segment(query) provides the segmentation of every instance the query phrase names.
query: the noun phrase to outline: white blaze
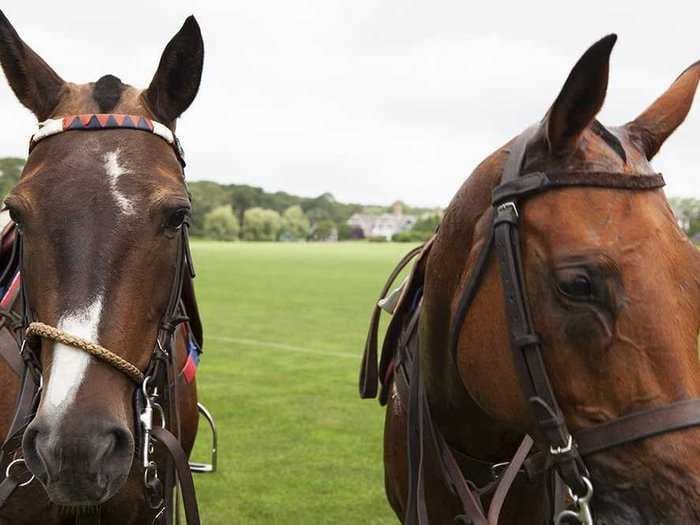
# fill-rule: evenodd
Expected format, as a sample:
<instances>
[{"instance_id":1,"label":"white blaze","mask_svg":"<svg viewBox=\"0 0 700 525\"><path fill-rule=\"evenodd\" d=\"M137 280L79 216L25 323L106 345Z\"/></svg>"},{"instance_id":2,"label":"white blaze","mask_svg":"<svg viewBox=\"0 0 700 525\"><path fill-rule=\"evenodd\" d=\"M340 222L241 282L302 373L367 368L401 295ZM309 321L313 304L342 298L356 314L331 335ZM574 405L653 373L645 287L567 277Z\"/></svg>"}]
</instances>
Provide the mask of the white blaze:
<instances>
[{"instance_id":1,"label":"white blaze","mask_svg":"<svg viewBox=\"0 0 700 525\"><path fill-rule=\"evenodd\" d=\"M121 176L129 173L129 171L119 164L120 149L117 149L113 151L105 153L103 157L105 169L107 174L107 178L112 195L123 213L129 215L135 212L133 204L118 188L118 181Z\"/></svg>"},{"instance_id":2,"label":"white blaze","mask_svg":"<svg viewBox=\"0 0 700 525\"><path fill-rule=\"evenodd\" d=\"M53 351L53 360L44 399L44 410L48 410L57 417L73 402L92 358L88 353L60 343L55 343ZM58 322L58 328L70 334L94 343L98 343L98 329L102 311L103 296L99 295L90 305L63 315Z\"/></svg>"}]
</instances>

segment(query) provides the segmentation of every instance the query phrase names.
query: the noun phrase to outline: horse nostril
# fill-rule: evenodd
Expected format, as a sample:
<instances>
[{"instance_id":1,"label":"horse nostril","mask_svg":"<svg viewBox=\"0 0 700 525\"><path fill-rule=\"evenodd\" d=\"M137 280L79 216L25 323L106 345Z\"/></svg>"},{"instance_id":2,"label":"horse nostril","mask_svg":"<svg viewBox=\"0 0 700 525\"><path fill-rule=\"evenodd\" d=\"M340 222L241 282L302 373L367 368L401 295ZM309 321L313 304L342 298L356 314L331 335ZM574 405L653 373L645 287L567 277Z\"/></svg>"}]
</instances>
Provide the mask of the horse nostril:
<instances>
[{"instance_id":1,"label":"horse nostril","mask_svg":"<svg viewBox=\"0 0 700 525\"><path fill-rule=\"evenodd\" d=\"M48 466L49 452L47 449L47 433L40 423L36 420L26 428L22 441L22 450L26 465L33 475L43 482L46 482L48 478Z\"/></svg>"},{"instance_id":2,"label":"horse nostril","mask_svg":"<svg viewBox=\"0 0 700 525\"><path fill-rule=\"evenodd\" d=\"M132 436L128 429L120 426L114 426L105 433L103 440L104 451L102 456L105 460L114 459L118 460L125 457L131 457L134 445Z\"/></svg>"}]
</instances>

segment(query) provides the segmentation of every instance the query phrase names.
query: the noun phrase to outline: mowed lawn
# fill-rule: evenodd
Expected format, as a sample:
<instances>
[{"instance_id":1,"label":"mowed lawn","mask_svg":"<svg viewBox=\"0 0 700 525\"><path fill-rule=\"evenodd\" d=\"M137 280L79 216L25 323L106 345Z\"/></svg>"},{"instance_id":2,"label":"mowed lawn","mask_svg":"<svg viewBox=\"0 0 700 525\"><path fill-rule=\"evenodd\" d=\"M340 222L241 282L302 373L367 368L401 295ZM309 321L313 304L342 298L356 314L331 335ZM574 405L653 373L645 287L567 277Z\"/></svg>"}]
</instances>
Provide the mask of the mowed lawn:
<instances>
[{"instance_id":1,"label":"mowed lawn","mask_svg":"<svg viewBox=\"0 0 700 525\"><path fill-rule=\"evenodd\" d=\"M383 409L374 401L360 401L357 391L358 368L372 304L387 274L411 245L351 243L326 244L230 243L195 241L192 246L197 272L196 286L205 326L205 350L198 374L199 397L215 415L219 429L219 473L196 476L199 501L204 524L382 524L397 523L384 497L382 454ZM208 438L202 426L197 452L200 460Z\"/></svg>"}]
</instances>

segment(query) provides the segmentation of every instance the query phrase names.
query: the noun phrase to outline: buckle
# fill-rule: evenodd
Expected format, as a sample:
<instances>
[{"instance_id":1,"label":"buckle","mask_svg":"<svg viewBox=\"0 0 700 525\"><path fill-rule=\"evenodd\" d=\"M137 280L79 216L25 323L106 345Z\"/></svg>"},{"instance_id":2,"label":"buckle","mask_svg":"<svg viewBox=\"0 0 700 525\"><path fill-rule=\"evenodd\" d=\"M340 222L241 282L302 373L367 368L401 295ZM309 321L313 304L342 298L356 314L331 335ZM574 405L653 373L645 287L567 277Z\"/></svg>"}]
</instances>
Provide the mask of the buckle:
<instances>
[{"instance_id":1,"label":"buckle","mask_svg":"<svg viewBox=\"0 0 700 525\"><path fill-rule=\"evenodd\" d=\"M497 480L501 478L510 464L510 462L502 462L491 465L490 470L493 480Z\"/></svg>"},{"instance_id":2,"label":"buckle","mask_svg":"<svg viewBox=\"0 0 700 525\"><path fill-rule=\"evenodd\" d=\"M511 211L515 217L515 218L519 218L519 212L517 207L514 201L508 201L498 206L497 209L498 214L502 214L508 212L506 211Z\"/></svg>"},{"instance_id":3,"label":"buckle","mask_svg":"<svg viewBox=\"0 0 700 525\"><path fill-rule=\"evenodd\" d=\"M573 447L573 439L571 434L569 434L567 444L563 447L558 447L550 446L550 455L557 456L569 453Z\"/></svg>"}]
</instances>

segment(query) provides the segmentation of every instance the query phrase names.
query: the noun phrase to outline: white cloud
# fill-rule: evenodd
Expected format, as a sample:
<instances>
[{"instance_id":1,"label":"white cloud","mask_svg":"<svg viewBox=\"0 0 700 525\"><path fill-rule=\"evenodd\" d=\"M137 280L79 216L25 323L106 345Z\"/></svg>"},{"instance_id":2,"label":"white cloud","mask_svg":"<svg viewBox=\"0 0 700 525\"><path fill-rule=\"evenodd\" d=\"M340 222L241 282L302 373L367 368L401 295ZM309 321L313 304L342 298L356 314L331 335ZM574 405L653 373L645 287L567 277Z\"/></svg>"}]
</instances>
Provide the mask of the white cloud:
<instances>
[{"instance_id":1,"label":"white cloud","mask_svg":"<svg viewBox=\"0 0 700 525\"><path fill-rule=\"evenodd\" d=\"M119 2L119 8L96 8L97 3L80 0L69 4L46 3L39 9L29 2L4 8L22 37L67 80L92 81L109 72L134 85L148 85L162 50L188 14L196 14L205 37L205 74L200 95L177 129L188 155L188 177L258 185L267 189L314 195L329 191L342 200L389 203L397 198L424 205L445 205L471 170L489 153L544 114L579 55L595 40L613 30L621 36L613 56L609 97L600 119L611 124L627 121L649 104L684 68L700 56L695 17L683 3L684 17L671 7L645 12L639 3L588 2L586 9L571 10L570 2L540 7L533 3L409 2L402 0L211 2ZM700 131L700 110L696 109L659 155L656 166L668 176L669 193L700 196L696 176L695 143ZM7 88L0 88L0 105L6 125L0 128L0 155L24 155L34 122Z\"/></svg>"}]
</instances>

